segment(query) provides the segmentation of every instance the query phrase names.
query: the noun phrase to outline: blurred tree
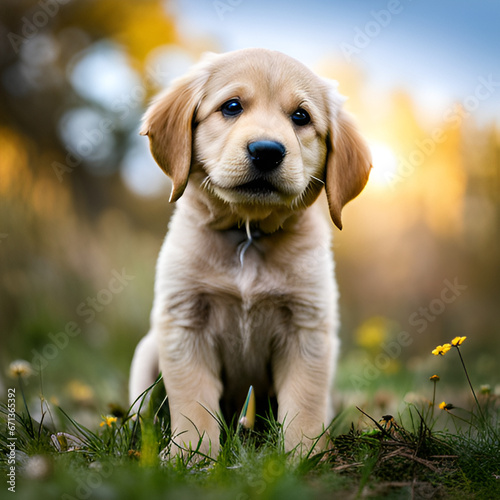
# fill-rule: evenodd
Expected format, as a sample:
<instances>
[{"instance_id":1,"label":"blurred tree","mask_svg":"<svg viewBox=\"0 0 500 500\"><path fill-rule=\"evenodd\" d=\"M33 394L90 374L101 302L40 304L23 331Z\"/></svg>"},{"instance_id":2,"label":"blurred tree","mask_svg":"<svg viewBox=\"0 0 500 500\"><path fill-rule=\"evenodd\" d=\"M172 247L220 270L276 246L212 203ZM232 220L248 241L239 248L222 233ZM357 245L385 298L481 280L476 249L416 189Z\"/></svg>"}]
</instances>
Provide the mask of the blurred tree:
<instances>
[{"instance_id":1,"label":"blurred tree","mask_svg":"<svg viewBox=\"0 0 500 500\"><path fill-rule=\"evenodd\" d=\"M72 195L78 198L88 213L96 213L110 201L110 186L126 150L125 146L131 132L135 131L147 92L141 87L133 88L141 83L140 74L134 75L134 68L142 72L146 56L156 46L177 42L177 36L173 22L164 8L164 3L157 0L142 0L138 2L114 0L5 0L0 5L0 125L6 127L31 146L25 149L30 156L27 164L30 169L52 169L53 179L72 185ZM112 77L110 68L103 64L82 69L108 73L87 75L85 80L74 76L75 69L89 53L97 54L107 48L110 56L108 65L115 65L118 75L111 85L120 83L119 79L131 81L121 87L123 96L114 95L114 106L106 106L92 97L91 86L105 83ZM93 175L89 175L89 169L95 174L110 176L109 182L97 182ZM82 91L81 85L87 86L87 92Z\"/></svg>"},{"instance_id":2,"label":"blurred tree","mask_svg":"<svg viewBox=\"0 0 500 500\"><path fill-rule=\"evenodd\" d=\"M0 334L1 355L6 356L6 346L20 352L47 341L47 333L62 327L74 315L76 306L89 290L100 289L103 277L114 267L129 262L120 255L125 240L132 253L131 228L120 219L118 210L112 218L105 210L123 209L141 224L165 231L167 198L150 200L130 211L134 197L124 186L118 172L132 135L136 134L145 102L155 81L147 76L146 55L158 46L178 43L178 36L166 2L158 0L125 1L115 0L3 0L0 4ZM123 232L110 243L104 239L115 227L122 227ZM144 248L149 248L147 239L143 237Z\"/></svg>"}]
</instances>

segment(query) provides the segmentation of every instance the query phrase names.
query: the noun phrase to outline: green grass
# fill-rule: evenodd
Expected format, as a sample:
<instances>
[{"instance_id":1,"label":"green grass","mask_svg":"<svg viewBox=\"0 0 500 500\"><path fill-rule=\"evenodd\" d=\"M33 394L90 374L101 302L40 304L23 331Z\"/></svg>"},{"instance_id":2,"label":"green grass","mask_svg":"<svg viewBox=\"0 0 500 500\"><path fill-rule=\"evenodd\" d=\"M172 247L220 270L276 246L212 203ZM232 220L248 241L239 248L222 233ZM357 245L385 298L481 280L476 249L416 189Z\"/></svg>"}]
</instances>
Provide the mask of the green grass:
<instances>
[{"instance_id":1,"label":"green grass","mask_svg":"<svg viewBox=\"0 0 500 500\"><path fill-rule=\"evenodd\" d=\"M352 423L346 428L345 423L352 415L352 408L337 416L329 429L330 440L327 452L301 457L289 456L282 450L282 427L271 417L262 433L223 426L221 451L216 461L193 452L189 459L160 460L160 451L170 443L169 415L162 383L158 382L151 389L151 398L140 419L132 418L126 410L114 407L115 418L102 420L103 425L90 429L80 424L64 411L41 398L38 419L34 419L25 401L22 386L17 387L17 410L15 414L16 480L16 498L109 499L148 498L271 499L376 498L470 498L487 499L500 498L500 450L498 428L498 397L490 394L481 400L481 412L455 409L448 411L410 405L393 419L389 416L373 418L361 409L357 410L365 423L359 428ZM1 467L7 474L9 446L8 407L3 403L0 408L0 435ZM5 481L0 490L0 497L8 493Z\"/></svg>"}]
</instances>

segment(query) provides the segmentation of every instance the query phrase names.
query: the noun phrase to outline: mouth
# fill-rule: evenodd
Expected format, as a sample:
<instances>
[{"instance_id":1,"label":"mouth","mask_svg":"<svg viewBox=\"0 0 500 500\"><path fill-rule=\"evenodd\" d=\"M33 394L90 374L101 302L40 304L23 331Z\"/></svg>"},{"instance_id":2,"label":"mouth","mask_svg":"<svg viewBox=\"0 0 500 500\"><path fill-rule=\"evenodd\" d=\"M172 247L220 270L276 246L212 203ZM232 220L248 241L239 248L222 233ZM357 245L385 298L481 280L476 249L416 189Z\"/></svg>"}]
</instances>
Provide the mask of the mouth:
<instances>
[{"instance_id":1,"label":"mouth","mask_svg":"<svg viewBox=\"0 0 500 500\"><path fill-rule=\"evenodd\" d=\"M234 187L233 190L238 192L242 194L253 195L268 195L278 193L279 191L272 183L266 180L262 179L256 179L251 181Z\"/></svg>"}]
</instances>

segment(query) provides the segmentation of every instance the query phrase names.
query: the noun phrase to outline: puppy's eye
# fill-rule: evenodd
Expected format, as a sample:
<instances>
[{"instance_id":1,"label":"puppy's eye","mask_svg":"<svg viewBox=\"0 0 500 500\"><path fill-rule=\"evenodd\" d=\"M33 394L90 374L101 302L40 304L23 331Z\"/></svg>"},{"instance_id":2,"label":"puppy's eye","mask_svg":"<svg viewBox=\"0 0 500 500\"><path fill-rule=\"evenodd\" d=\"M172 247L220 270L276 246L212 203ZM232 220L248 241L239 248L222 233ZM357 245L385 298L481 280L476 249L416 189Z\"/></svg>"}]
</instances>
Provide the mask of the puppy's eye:
<instances>
[{"instance_id":1,"label":"puppy's eye","mask_svg":"<svg viewBox=\"0 0 500 500\"><path fill-rule=\"evenodd\" d=\"M239 115L243 110L243 108L239 100L235 99L231 99L223 104L221 107L221 111L224 117L233 117Z\"/></svg>"},{"instance_id":2,"label":"puppy's eye","mask_svg":"<svg viewBox=\"0 0 500 500\"><path fill-rule=\"evenodd\" d=\"M304 126L310 123L311 121L310 114L309 116L308 112L301 108L298 108L291 116L291 118L294 123L299 126Z\"/></svg>"}]
</instances>

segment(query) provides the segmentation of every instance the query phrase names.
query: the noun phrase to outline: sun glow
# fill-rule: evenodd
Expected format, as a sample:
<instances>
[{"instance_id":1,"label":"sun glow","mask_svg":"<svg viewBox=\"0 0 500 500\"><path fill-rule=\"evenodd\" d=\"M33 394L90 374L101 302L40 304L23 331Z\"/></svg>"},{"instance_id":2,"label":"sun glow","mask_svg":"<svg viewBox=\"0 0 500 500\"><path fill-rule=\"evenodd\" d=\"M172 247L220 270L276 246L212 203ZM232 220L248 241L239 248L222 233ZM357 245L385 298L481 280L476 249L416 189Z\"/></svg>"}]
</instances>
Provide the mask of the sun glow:
<instances>
[{"instance_id":1,"label":"sun glow","mask_svg":"<svg viewBox=\"0 0 500 500\"><path fill-rule=\"evenodd\" d=\"M372 170L370 174L370 184L379 187L385 187L390 185L394 180L395 175L396 177L398 166L398 160L393 150L387 144L380 142L371 142L369 145L372 155Z\"/></svg>"}]
</instances>

